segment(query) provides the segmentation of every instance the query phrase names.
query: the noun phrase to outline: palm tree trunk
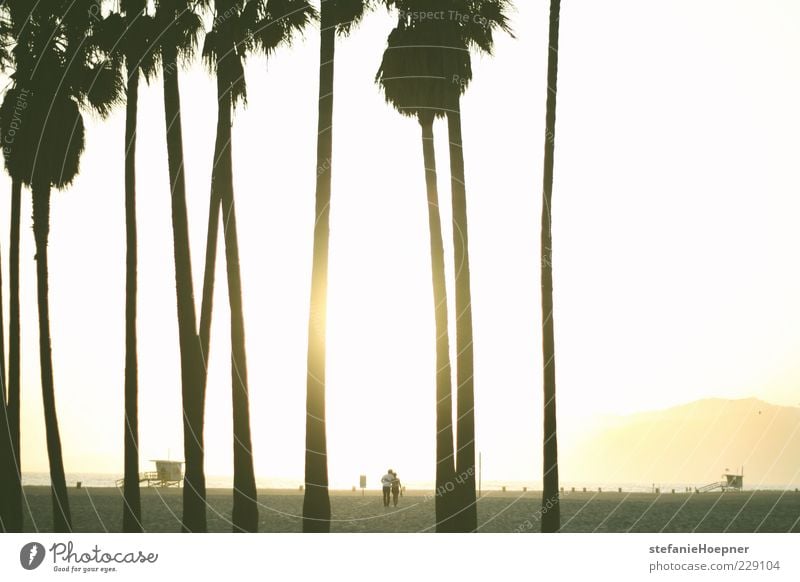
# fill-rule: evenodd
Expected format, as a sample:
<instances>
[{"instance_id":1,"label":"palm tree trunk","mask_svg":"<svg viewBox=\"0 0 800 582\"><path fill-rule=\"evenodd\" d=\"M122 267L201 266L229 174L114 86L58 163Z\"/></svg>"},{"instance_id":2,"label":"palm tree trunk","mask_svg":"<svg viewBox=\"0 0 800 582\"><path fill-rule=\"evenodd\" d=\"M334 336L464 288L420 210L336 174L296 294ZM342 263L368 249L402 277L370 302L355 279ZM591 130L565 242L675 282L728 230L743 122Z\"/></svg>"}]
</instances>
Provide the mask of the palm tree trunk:
<instances>
[{"instance_id":1,"label":"palm tree trunk","mask_svg":"<svg viewBox=\"0 0 800 582\"><path fill-rule=\"evenodd\" d=\"M209 213L204 271L204 279L201 304L200 327L199 336L202 362L203 366L204 390L207 383L207 368L210 355L210 334L213 305L218 234L221 200L218 190L212 187L210 198ZM219 160L215 153L214 162L214 170Z\"/></svg>"},{"instance_id":2,"label":"palm tree trunk","mask_svg":"<svg viewBox=\"0 0 800 582\"><path fill-rule=\"evenodd\" d=\"M0 266L0 469L3 473L0 473L0 533L6 532L6 517L10 500L9 491L13 472L11 462L12 458L10 434L8 427L7 396L5 361L4 332L2 290L2 270Z\"/></svg>"},{"instance_id":3,"label":"palm tree trunk","mask_svg":"<svg viewBox=\"0 0 800 582\"><path fill-rule=\"evenodd\" d=\"M48 277L48 246L50 203L50 184L33 186L33 225L36 247L40 358L42 393L50 473L52 486L54 533L68 533L72 531L71 518L64 471L56 408L54 386L49 318Z\"/></svg>"},{"instance_id":4,"label":"palm tree trunk","mask_svg":"<svg viewBox=\"0 0 800 582\"><path fill-rule=\"evenodd\" d=\"M550 14L545 145L544 152L543 194L541 234L541 286L543 345L543 389L544 393L543 482L541 532L557 532L560 528L560 518L556 410L555 350L554 337L552 255L552 232L551 207L553 188L554 148L556 113L560 0L551 0Z\"/></svg>"},{"instance_id":5,"label":"palm tree trunk","mask_svg":"<svg viewBox=\"0 0 800 582\"><path fill-rule=\"evenodd\" d=\"M139 484L138 409L137 316L137 235L136 212L136 138L138 103L139 68L134 64L129 74L127 90L125 167L126 257L125 358L124 395L125 402L123 532L137 533L142 531L141 518L141 506Z\"/></svg>"},{"instance_id":6,"label":"palm tree trunk","mask_svg":"<svg viewBox=\"0 0 800 582\"><path fill-rule=\"evenodd\" d=\"M454 254L456 323L457 363L457 429L456 476L459 505L458 521L461 531L469 532L476 531L477 525L475 450L473 351L473 339L469 252L465 178L460 109L460 102L456 102L456 110L448 112L448 124L450 148Z\"/></svg>"},{"instance_id":7,"label":"palm tree trunk","mask_svg":"<svg viewBox=\"0 0 800 582\"><path fill-rule=\"evenodd\" d=\"M11 480L13 471L11 461L12 460L10 434L8 428L8 421L6 397L5 382L3 382L3 389L0 395L0 472L0 514L0 533L4 533L8 532L7 524L8 520L7 516L9 512Z\"/></svg>"},{"instance_id":8,"label":"palm tree trunk","mask_svg":"<svg viewBox=\"0 0 800 582\"><path fill-rule=\"evenodd\" d=\"M9 502L7 509L5 528L9 532L21 532L23 527L20 443L20 320L19 297L19 261L20 215L22 182L13 179L12 185L10 237L9 254L9 349L8 372L8 429L11 442L12 467L9 476Z\"/></svg>"},{"instance_id":9,"label":"palm tree trunk","mask_svg":"<svg viewBox=\"0 0 800 582\"><path fill-rule=\"evenodd\" d=\"M316 196L316 219L314 231L313 256L308 336L305 477L305 491L303 507L303 532L330 532L330 503L328 487L327 453L325 408L326 316L330 204L331 198L333 102L334 81L335 31L334 7L331 2L321 2L321 34Z\"/></svg>"},{"instance_id":10,"label":"palm tree trunk","mask_svg":"<svg viewBox=\"0 0 800 582\"><path fill-rule=\"evenodd\" d=\"M439 206L436 164L433 131L433 115L420 118L427 193L431 254L432 282L435 311L436 355L436 491L435 504L437 532L454 532L455 521L451 519L453 512L453 491L455 475L451 367L449 347L448 311L443 241Z\"/></svg>"},{"instance_id":11,"label":"palm tree trunk","mask_svg":"<svg viewBox=\"0 0 800 582\"><path fill-rule=\"evenodd\" d=\"M221 202L220 189L214 186L214 173L217 169L219 145L219 130L217 140L212 171L212 186L210 195L209 214L207 229L207 236L200 318L199 338L200 348L202 393L206 394L208 375L208 366L210 355L210 332L211 328L215 282L217 249Z\"/></svg>"},{"instance_id":12,"label":"palm tree trunk","mask_svg":"<svg viewBox=\"0 0 800 582\"><path fill-rule=\"evenodd\" d=\"M233 501L233 532L255 532L258 528L258 517L257 496L253 463L251 435L243 305L232 168L231 129L232 103L230 89L218 76L218 102L219 106L213 187L219 193L224 210L223 219L231 325L231 371L232 377L234 486Z\"/></svg>"},{"instance_id":13,"label":"palm tree trunk","mask_svg":"<svg viewBox=\"0 0 800 582\"><path fill-rule=\"evenodd\" d=\"M168 158L172 205L172 216L179 339L181 358L181 370L185 461L186 465L183 494L183 516L182 531L195 532L205 532L207 528L206 513L206 491L204 469L203 429L205 397L201 371L202 365L195 310L188 228L185 187L177 55L175 48L166 43L162 48L162 66L164 81L164 97Z\"/></svg>"}]
</instances>

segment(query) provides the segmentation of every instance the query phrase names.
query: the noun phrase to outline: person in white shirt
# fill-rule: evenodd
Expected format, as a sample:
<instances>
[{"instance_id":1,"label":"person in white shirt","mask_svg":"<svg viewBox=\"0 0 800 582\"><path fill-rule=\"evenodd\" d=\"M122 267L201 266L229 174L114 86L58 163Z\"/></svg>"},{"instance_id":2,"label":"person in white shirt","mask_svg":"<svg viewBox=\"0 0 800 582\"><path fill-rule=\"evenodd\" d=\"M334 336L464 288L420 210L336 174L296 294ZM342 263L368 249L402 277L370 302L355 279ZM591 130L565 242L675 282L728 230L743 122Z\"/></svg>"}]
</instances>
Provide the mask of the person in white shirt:
<instances>
[{"instance_id":1,"label":"person in white shirt","mask_svg":"<svg viewBox=\"0 0 800 582\"><path fill-rule=\"evenodd\" d=\"M394 478L393 469L388 469L387 473L381 479L382 488L383 496L383 503L384 507L388 507L390 505L391 489Z\"/></svg>"}]
</instances>

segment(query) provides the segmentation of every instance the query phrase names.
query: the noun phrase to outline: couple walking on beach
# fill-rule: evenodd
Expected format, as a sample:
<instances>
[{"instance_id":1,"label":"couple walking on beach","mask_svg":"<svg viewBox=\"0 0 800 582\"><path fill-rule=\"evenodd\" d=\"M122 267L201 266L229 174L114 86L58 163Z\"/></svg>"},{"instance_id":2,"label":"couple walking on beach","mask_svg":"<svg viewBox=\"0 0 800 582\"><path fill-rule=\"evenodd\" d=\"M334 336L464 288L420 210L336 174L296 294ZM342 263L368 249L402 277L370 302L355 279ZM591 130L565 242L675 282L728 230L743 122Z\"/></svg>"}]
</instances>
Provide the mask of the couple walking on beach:
<instances>
[{"instance_id":1,"label":"couple walking on beach","mask_svg":"<svg viewBox=\"0 0 800 582\"><path fill-rule=\"evenodd\" d=\"M398 503L398 499L401 489L401 484L396 472L389 468L387 472L381 479L383 494L383 503L384 507L389 507L390 503L390 494L393 501L395 508Z\"/></svg>"}]
</instances>

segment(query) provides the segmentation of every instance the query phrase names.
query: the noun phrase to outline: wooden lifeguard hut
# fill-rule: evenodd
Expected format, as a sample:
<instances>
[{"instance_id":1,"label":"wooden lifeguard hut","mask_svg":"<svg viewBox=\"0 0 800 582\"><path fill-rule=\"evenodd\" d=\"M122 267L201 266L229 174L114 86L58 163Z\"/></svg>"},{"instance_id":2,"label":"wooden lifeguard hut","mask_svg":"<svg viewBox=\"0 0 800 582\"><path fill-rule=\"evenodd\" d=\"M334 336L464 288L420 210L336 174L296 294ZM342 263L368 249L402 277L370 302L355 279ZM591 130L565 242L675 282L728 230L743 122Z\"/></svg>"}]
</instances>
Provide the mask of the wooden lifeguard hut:
<instances>
[{"instance_id":1,"label":"wooden lifeguard hut","mask_svg":"<svg viewBox=\"0 0 800 582\"><path fill-rule=\"evenodd\" d=\"M138 477L139 483L145 483L147 487L180 487L182 483L183 479L182 461L165 460L150 460L155 464L156 470L147 472L140 473ZM120 487L124 486L124 478L117 480L117 486Z\"/></svg>"},{"instance_id":2,"label":"wooden lifeguard hut","mask_svg":"<svg viewBox=\"0 0 800 582\"><path fill-rule=\"evenodd\" d=\"M696 489L695 492L700 493L719 489L724 492L729 490L734 491L742 491L743 487L743 466L739 474L723 473L721 481L715 482ZM727 467L725 470L728 471Z\"/></svg>"}]
</instances>

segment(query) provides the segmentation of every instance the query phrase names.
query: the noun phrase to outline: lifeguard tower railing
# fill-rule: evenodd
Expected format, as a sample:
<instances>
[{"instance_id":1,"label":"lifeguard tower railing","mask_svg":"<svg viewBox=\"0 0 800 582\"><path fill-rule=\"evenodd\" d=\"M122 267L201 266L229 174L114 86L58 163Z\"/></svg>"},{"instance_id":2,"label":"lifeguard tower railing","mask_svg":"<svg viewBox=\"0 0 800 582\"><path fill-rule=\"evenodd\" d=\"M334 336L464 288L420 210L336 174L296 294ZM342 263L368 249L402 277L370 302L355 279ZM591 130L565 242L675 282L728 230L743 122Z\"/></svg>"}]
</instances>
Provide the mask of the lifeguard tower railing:
<instances>
[{"instance_id":1,"label":"lifeguard tower railing","mask_svg":"<svg viewBox=\"0 0 800 582\"><path fill-rule=\"evenodd\" d=\"M182 466L183 463L179 461L171 461L157 460L153 461L156 465L156 471L143 472L138 474L138 481L140 484L144 483L148 487L180 487L183 481ZM124 478L116 480L117 487L123 487L125 482Z\"/></svg>"}]
</instances>

